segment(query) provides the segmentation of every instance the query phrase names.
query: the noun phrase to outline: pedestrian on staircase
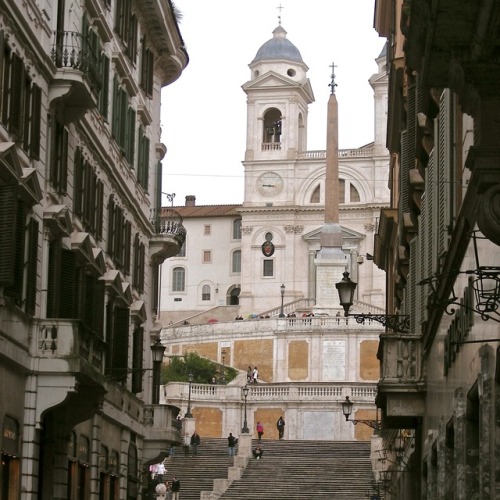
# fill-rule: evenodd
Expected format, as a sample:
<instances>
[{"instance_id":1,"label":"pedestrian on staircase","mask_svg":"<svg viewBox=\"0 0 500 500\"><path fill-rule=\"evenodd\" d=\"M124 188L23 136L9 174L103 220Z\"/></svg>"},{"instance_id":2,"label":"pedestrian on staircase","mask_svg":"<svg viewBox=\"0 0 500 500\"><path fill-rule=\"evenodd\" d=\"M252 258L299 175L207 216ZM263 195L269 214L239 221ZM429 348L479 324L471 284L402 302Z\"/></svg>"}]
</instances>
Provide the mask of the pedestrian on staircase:
<instances>
[{"instance_id":1,"label":"pedestrian on staircase","mask_svg":"<svg viewBox=\"0 0 500 500\"><path fill-rule=\"evenodd\" d=\"M253 371L252 378L253 378L252 382L256 384L258 381L258 375L259 375L257 367L255 366Z\"/></svg>"},{"instance_id":2,"label":"pedestrian on staircase","mask_svg":"<svg viewBox=\"0 0 500 500\"><path fill-rule=\"evenodd\" d=\"M258 440L260 443L262 439L262 435L264 434L264 429L263 424L259 421L258 420L256 428L258 435Z\"/></svg>"},{"instance_id":3,"label":"pedestrian on staircase","mask_svg":"<svg viewBox=\"0 0 500 500\"><path fill-rule=\"evenodd\" d=\"M191 441L190 443L192 448L192 452L193 456L197 456L197 449L200 444L201 444L201 440L199 434L198 434L195 429L191 437Z\"/></svg>"},{"instance_id":4,"label":"pedestrian on staircase","mask_svg":"<svg viewBox=\"0 0 500 500\"><path fill-rule=\"evenodd\" d=\"M233 433L229 433L228 440L228 453L229 457L230 457L234 456L235 452L235 447L237 443L237 439L231 434Z\"/></svg>"},{"instance_id":5,"label":"pedestrian on staircase","mask_svg":"<svg viewBox=\"0 0 500 500\"><path fill-rule=\"evenodd\" d=\"M176 477L175 475L172 479L171 486L172 496L172 500L179 500L180 482Z\"/></svg>"},{"instance_id":6,"label":"pedestrian on staircase","mask_svg":"<svg viewBox=\"0 0 500 500\"><path fill-rule=\"evenodd\" d=\"M277 427L279 435L279 439L282 440L284 435L285 422L281 415L277 422Z\"/></svg>"}]
</instances>

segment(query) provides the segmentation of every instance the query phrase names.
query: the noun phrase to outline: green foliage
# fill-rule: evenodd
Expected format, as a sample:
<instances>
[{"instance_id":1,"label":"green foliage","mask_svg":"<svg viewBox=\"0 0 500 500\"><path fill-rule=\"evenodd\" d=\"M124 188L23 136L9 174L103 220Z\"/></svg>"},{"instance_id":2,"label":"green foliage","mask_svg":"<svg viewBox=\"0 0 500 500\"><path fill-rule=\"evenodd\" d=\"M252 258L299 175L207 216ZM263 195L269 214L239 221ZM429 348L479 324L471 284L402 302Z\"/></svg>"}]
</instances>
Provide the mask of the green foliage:
<instances>
[{"instance_id":1,"label":"green foliage","mask_svg":"<svg viewBox=\"0 0 500 500\"><path fill-rule=\"evenodd\" d=\"M196 353L192 352L184 355L170 358L170 364L162 366L161 375L161 383L165 384L169 382L188 382L188 374L192 373L194 383L210 383L214 376L220 384L223 376L223 367L219 364L200 356ZM226 383L232 380L236 377L237 373L235 369L226 366L224 369Z\"/></svg>"}]
</instances>

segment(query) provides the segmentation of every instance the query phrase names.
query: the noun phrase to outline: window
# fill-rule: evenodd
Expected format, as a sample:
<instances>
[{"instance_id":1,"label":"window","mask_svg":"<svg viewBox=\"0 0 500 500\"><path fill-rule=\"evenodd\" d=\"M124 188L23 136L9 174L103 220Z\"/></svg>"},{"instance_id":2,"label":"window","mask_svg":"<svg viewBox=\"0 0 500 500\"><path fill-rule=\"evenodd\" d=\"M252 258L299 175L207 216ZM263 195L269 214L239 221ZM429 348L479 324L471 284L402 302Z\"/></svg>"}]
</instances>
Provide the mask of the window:
<instances>
[{"instance_id":1,"label":"window","mask_svg":"<svg viewBox=\"0 0 500 500\"><path fill-rule=\"evenodd\" d=\"M235 250L232 255L232 272L235 273L241 273L241 250Z\"/></svg>"},{"instance_id":2,"label":"window","mask_svg":"<svg viewBox=\"0 0 500 500\"><path fill-rule=\"evenodd\" d=\"M154 61L154 57L153 53L147 46L147 41L145 36L142 42L141 72L140 85L141 87L149 98L152 98L153 92Z\"/></svg>"},{"instance_id":3,"label":"window","mask_svg":"<svg viewBox=\"0 0 500 500\"><path fill-rule=\"evenodd\" d=\"M1 111L0 120L5 125L15 141L20 144L24 151L33 159L38 160L40 151L41 99L42 95L41 88L32 82L22 59L17 54L12 52L6 43L4 32L0 29L0 79Z\"/></svg>"},{"instance_id":4,"label":"window","mask_svg":"<svg viewBox=\"0 0 500 500\"><path fill-rule=\"evenodd\" d=\"M184 241L179 252L176 257L185 257L186 255L186 241Z\"/></svg>"},{"instance_id":5,"label":"window","mask_svg":"<svg viewBox=\"0 0 500 500\"><path fill-rule=\"evenodd\" d=\"M127 93L121 86L118 77L115 75L113 87L113 100L112 123L112 134L124 156L132 168L134 164L135 144L135 134L136 114L134 109L129 106L129 97Z\"/></svg>"},{"instance_id":6,"label":"window","mask_svg":"<svg viewBox=\"0 0 500 500\"><path fill-rule=\"evenodd\" d=\"M66 194L67 182L67 169L68 147L68 134L67 130L61 122L56 117L52 130L52 148L50 162L50 182L59 194Z\"/></svg>"},{"instance_id":7,"label":"window","mask_svg":"<svg viewBox=\"0 0 500 500\"><path fill-rule=\"evenodd\" d=\"M134 254L133 277L133 285L139 293L144 293L144 282L145 260L145 245L141 242L139 238L138 232L135 236L134 245Z\"/></svg>"},{"instance_id":8,"label":"window","mask_svg":"<svg viewBox=\"0 0 500 500\"><path fill-rule=\"evenodd\" d=\"M131 223L125 219L124 211L116 205L113 194L109 197L108 214L108 253L117 267L123 271L125 275L130 275L131 239Z\"/></svg>"},{"instance_id":9,"label":"window","mask_svg":"<svg viewBox=\"0 0 500 500\"><path fill-rule=\"evenodd\" d=\"M80 147L75 150L74 167L74 212L81 220L86 231L92 234L98 239L102 239L104 185L97 177L95 170L89 162L83 158Z\"/></svg>"},{"instance_id":10,"label":"window","mask_svg":"<svg viewBox=\"0 0 500 500\"><path fill-rule=\"evenodd\" d=\"M127 56L128 55L132 62L136 62L137 49L138 27L138 22L136 17L132 14L131 9L132 0L121 0L115 3L117 5L115 30L121 39L125 47Z\"/></svg>"},{"instance_id":11,"label":"window","mask_svg":"<svg viewBox=\"0 0 500 500\"><path fill-rule=\"evenodd\" d=\"M237 219L233 221L233 239L239 240L241 239L242 227L242 223L241 219Z\"/></svg>"},{"instance_id":12,"label":"window","mask_svg":"<svg viewBox=\"0 0 500 500\"><path fill-rule=\"evenodd\" d=\"M145 134L143 127L141 126L139 129L139 142L138 147L137 170L137 180L139 184L143 187L145 191L148 191L149 177L149 169L150 147L150 140Z\"/></svg>"},{"instance_id":13,"label":"window","mask_svg":"<svg viewBox=\"0 0 500 500\"><path fill-rule=\"evenodd\" d=\"M350 185L350 202L360 202L360 196L358 191L351 183Z\"/></svg>"},{"instance_id":14,"label":"window","mask_svg":"<svg viewBox=\"0 0 500 500\"><path fill-rule=\"evenodd\" d=\"M209 225L205 225L204 228L204 235L210 235L211 233L211 226Z\"/></svg>"},{"instance_id":15,"label":"window","mask_svg":"<svg viewBox=\"0 0 500 500\"><path fill-rule=\"evenodd\" d=\"M318 185L314 191L311 196L310 203L320 203L320 186Z\"/></svg>"},{"instance_id":16,"label":"window","mask_svg":"<svg viewBox=\"0 0 500 500\"><path fill-rule=\"evenodd\" d=\"M212 255L210 250L204 250L203 253L203 263L211 263L212 257L211 259L211 255Z\"/></svg>"},{"instance_id":17,"label":"window","mask_svg":"<svg viewBox=\"0 0 500 500\"><path fill-rule=\"evenodd\" d=\"M175 267L172 272L172 292L184 292L185 290L185 269L181 267Z\"/></svg>"},{"instance_id":18,"label":"window","mask_svg":"<svg viewBox=\"0 0 500 500\"><path fill-rule=\"evenodd\" d=\"M263 261L263 276L266 277L270 277L274 276L274 271L273 264L274 266L274 261L270 259L267 259Z\"/></svg>"},{"instance_id":19,"label":"window","mask_svg":"<svg viewBox=\"0 0 500 500\"><path fill-rule=\"evenodd\" d=\"M209 285L203 285L202 290L202 301L210 301L211 299L211 290Z\"/></svg>"}]
</instances>

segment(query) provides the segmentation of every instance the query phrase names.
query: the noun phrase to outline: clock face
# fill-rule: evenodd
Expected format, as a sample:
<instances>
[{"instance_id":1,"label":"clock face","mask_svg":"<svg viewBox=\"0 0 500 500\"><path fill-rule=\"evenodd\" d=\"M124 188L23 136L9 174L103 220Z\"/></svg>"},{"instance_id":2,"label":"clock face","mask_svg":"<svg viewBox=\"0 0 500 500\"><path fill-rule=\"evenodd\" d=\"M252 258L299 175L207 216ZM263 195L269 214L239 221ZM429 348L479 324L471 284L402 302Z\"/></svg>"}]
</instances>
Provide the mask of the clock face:
<instances>
[{"instance_id":1,"label":"clock face","mask_svg":"<svg viewBox=\"0 0 500 500\"><path fill-rule=\"evenodd\" d=\"M265 172L258 178L256 186L257 191L264 197L273 197L278 195L282 192L283 188L283 181L282 177L278 174L274 172Z\"/></svg>"}]
</instances>

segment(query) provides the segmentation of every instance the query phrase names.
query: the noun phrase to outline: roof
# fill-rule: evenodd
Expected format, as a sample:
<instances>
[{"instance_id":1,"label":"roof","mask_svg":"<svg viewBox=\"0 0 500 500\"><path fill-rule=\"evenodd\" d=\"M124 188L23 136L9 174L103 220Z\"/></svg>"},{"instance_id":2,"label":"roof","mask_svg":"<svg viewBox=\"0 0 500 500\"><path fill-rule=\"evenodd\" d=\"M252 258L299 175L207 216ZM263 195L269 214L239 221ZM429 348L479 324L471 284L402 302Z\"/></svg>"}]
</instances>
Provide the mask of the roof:
<instances>
[{"instance_id":1,"label":"roof","mask_svg":"<svg viewBox=\"0 0 500 500\"><path fill-rule=\"evenodd\" d=\"M252 63L263 60L287 60L300 63L303 63L302 57L298 49L286 37L287 33L280 24L273 32L273 38L263 44L258 51Z\"/></svg>"},{"instance_id":2,"label":"roof","mask_svg":"<svg viewBox=\"0 0 500 500\"><path fill-rule=\"evenodd\" d=\"M240 215L237 209L243 206L240 204L232 204L228 205L211 205L177 206L171 207L181 215L183 219L189 218L216 217L234 217Z\"/></svg>"}]
</instances>

